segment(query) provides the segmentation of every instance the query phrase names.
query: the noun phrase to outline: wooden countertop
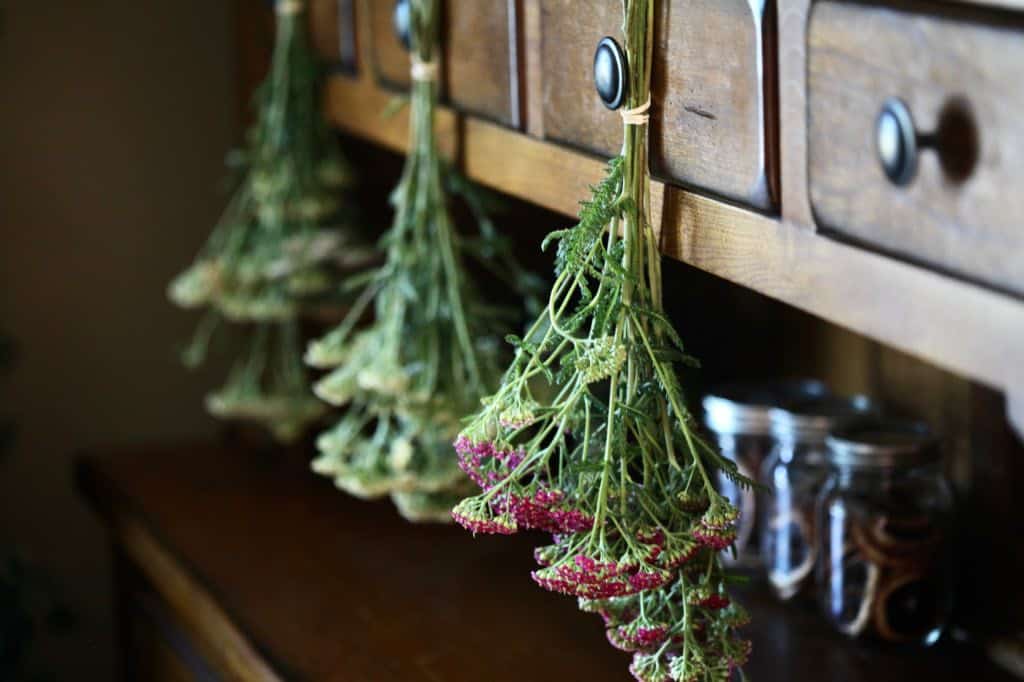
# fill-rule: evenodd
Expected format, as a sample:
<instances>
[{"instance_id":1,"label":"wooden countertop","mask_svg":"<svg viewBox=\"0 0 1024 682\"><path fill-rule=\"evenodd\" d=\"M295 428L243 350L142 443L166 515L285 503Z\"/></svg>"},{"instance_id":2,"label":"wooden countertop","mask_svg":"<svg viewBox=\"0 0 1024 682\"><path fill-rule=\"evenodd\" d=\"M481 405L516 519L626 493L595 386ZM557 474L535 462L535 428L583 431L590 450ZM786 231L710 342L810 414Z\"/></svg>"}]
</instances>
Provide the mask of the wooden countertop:
<instances>
[{"instance_id":1,"label":"wooden countertop","mask_svg":"<svg viewBox=\"0 0 1024 682\"><path fill-rule=\"evenodd\" d=\"M151 582L225 678L245 680L400 681L627 680L628 658L607 645L598 617L578 612L572 599L539 590L530 580L531 549L539 537L476 538L453 526L414 526L401 521L389 503L368 503L349 498L309 472L301 454L254 452L204 445L182 445L80 459L78 484L110 526L118 546ZM930 650L879 650L833 636L811 609L780 605L750 587L744 601L755 618L748 631L756 646L747 674L756 681L815 679L847 682L897 680L1011 680L973 649L947 643Z\"/></svg>"}]
</instances>

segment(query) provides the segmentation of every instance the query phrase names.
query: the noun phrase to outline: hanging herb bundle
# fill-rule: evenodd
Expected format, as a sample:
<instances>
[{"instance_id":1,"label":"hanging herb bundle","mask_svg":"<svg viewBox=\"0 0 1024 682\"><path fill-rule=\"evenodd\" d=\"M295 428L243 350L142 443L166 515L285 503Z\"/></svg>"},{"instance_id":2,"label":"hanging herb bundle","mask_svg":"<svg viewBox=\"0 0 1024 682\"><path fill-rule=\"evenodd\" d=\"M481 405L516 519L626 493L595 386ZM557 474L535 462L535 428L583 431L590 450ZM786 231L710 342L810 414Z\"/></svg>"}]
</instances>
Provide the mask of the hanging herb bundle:
<instances>
[{"instance_id":1,"label":"hanging herb bundle","mask_svg":"<svg viewBox=\"0 0 1024 682\"><path fill-rule=\"evenodd\" d=\"M403 516L414 521L450 521L450 507L473 489L452 456L450 443L460 428L460 417L478 406L480 399L499 384L503 362L499 331L517 320L517 312L488 303L465 265L468 257L524 295L537 287L535 280L518 268L487 214L487 197L440 159L434 133L440 0L412 0L409 5L412 70L409 152L402 176L390 199L395 211L393 224L381 241L387 260L381 268L352 280L349 286L364 289L346 320L328 335L310 345L305 359L312 367L334 369L315 385L316 394L328 403L347 408L337 425L320 436L314 471L333 478L338 487L354 495L369 498L390 494ZM449 205L451 196L462 199L478 226L473 238L455 232ZM372 302L375 315L371 325L356 327Z\"/></svg>"},{"instance_id":2,"label":"hanging herb bundle","mask_svg":"<svg viewBox=\"0 0 1024 682\"><path fill-rule=\"evenodd\" d=\"M217 416L264 422L281 440L292 440L325 411L309 393L299 342L298 317L305 311L338 298L336 283L342 272L366 261L370 251L360 247L351 224L353 210L342 202L342 192L350 187L353 176L319 110L319 66L308 42L305 7L299 0L278 0L275 44L269 75L256 93L257 120L247 134L245 149L231 160L237 171L234 196L194 263L170 283L169 298L181 307L209 309L185 354L185 364L194 365L203 361L212 336L223 321L242 324L249 348L231 372L226 385L206 398L208 409Z\"/></svg>"},{"instance_id":3,"label":"hanging herb bundle","mask_svg":"<svg viewBox=\"0 0 1024 682\"><path fill-rule=\"evenodd\" d=\"M647 144L653 0L623 0L629 109L624 112L624 153L609 164L607 175L583 205L576 227L549 235L544 244L557 243L556 279L543 313L523 338L509 337L517 351L498 391L489 398L454 442L460 464L482 492L459 503L452 513L457 522L475 533L512 533L524 528L551 532L554 541L534 552L540 567L532 576L541 587L580 598L581 608L603 615L612 645L635 653L631 671L638 680L725 680L746 661L750 645L735 632L747 617L728 597L719 553L733 543L738 512L713 486L715 469L749 486L733 465L699 437L686 405L676 370L695 365L663 310L659 245L651 225Z\"/></svg>"}]
</instances>

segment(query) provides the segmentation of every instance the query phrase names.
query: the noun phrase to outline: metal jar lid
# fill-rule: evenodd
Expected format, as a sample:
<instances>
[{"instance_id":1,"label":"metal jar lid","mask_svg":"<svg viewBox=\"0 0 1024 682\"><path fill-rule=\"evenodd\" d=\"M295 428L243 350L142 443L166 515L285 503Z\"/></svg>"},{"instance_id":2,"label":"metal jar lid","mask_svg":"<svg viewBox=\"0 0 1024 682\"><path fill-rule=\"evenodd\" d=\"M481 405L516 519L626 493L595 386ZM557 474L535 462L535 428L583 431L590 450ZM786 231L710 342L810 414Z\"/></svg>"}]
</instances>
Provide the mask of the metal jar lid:
<instances>
[{"instance_id":1,"label":"metal jar lid","mask_svg":"<svg viewBox=\"0 0 1024 682\"><path fill-rule=\"evenodd\" d=\"M875 406L870 399L862 395L848 396L837 396L827 395L794 403L784 408L776 408L770 411L771 434L779 440L813 441L824 442L830 433L875 412Z\"/></svg>"},{"instance_id":2,"label":"metal jar lid","mask_svg":"<svg viewBox=\"0 0 1024 682\"><path fill-rule=\"evenodd\" d=\"M937 439L925 422L877 418L859 420L833 432L827 440L829 461L838 466L864 468L880 468L916 466L937 461L940 456Z\"/></svg>"},{"instance_id":3,"label":"metal jar lid","mask_svg":"<svg viewBox=\"0 0 1024 682\"><path fill-rule=\"evenodd\" d=\"M703 399L705 422L709 429L719 434L757 436L767 436L771 434L770 413L773 408L786 406L799 401L830 394L828 388L820 381L809 379L795 379L757 384L730 384L719 387Z\"/></svg>"}]
</instances>

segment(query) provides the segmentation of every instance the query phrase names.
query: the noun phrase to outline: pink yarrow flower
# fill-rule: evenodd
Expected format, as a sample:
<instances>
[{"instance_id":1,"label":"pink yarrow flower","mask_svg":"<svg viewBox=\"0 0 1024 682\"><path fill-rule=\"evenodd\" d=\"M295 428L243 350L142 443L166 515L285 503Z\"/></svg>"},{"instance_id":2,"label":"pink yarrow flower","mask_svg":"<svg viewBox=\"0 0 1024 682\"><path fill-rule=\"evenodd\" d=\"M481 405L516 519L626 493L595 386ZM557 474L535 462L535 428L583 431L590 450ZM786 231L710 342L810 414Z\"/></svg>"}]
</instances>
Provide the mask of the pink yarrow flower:
<instances>
[{"instance_id":1,"label":"pink yarrow flower","mask_svg":"<svg viewBox=\"0 0 1024 682\"><path fill-rule=\"evenodd\" d=\"M694 538L703 545L707 546L719 551L723 550L732 545L736 538L736 531L732 528L720 530L712 529L702 526L698 526L692 533Z\"/></svg>"},{"instance_id":2,"label":"pink yarrow flower","mask_svg":"<svg viewBox=\"0 0 1024 682\"><path fill-rule=\"evenodd\" d=\"M514 520L506 515L494 516L488 513L483 502L475 498L469 498L459 503L451 512L452 519L461 526L474 534L502 534L507 535L515 533L518 529Z\"/></svg>"},{"instance_id":3,"label":"pink yarrow flower","mask_svg":"<svg viewBox=\"0 0 1024 682\"><path fill-rule=\"evenodd\" d=\"M477 485L483 490L488 490L496 484L506 479L525 457L525 452L518 450L502 450L491 441L483 441L475 443L465 435L460 435L453 444L456 451L458 467Z\"/></svg>"}]
</instances>

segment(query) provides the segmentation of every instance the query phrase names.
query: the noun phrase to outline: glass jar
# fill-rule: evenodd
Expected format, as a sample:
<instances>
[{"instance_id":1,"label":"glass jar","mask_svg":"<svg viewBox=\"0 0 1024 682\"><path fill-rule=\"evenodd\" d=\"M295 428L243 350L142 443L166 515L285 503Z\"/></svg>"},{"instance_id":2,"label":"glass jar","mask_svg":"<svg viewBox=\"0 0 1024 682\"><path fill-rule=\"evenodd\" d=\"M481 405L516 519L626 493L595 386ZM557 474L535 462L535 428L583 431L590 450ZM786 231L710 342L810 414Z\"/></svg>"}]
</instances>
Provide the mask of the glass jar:
<instances>
[{"instance_id":1,"label":"glass jar","mask_svg":"<svg viewBox=\"0 0 1024 682\"><path fill-rule=\"evenodd\" d=\"M822 553L818 568L819 600L826 617L840 632L852 637L929 645L938 640L947 622L952 605L953 576L950 546L953 503L951 488L940 470L940 453L926 425L912 422L872 420L836 432L827 440L832 473L818 503L819 534Z\"/></svg>"},{"instance_id":2,"label":"glass jar","mask_svg":"<svg viewBox=\"0 0 1024 682\"><path fill-rule=\"evenodd\" d=\"M873 406L865 396L844 397L825 396L796 403L790 407L773 409L770 414L771 432L776 444L763 464L760 481L770 489L760 506L761 551L769 582L780 599L788 600L800 594L809 597L813 596L814 567L818 553L815 524L815 506L818 495L827 478L826 439L831 431L871 412Z\"/></svg>"},{"instance_id":3,"label":"glass jar","mask_svg":"<svg viewBox=\"0 0 1024 682\"><path fill-rule=\"evenodd\" d=\"M714 435L720 451L726 457L736 463L740 473L752 480L758 481L760 470L774 443L770 427L770 409L815 397L825 396L829 391L822 382L806 379L796 379L760 384L735 384L719 387L704 398L705 424ZM734 556L730 551L723 552L723 560L735 568L752 569L760 567L758 519L757 506L760 495L751 489L743 489L719 471L717 478L717 488L740 512Z\"/></svg>"}]
</instances>

